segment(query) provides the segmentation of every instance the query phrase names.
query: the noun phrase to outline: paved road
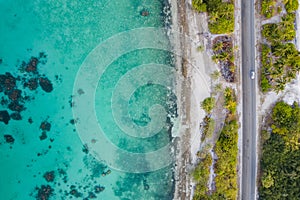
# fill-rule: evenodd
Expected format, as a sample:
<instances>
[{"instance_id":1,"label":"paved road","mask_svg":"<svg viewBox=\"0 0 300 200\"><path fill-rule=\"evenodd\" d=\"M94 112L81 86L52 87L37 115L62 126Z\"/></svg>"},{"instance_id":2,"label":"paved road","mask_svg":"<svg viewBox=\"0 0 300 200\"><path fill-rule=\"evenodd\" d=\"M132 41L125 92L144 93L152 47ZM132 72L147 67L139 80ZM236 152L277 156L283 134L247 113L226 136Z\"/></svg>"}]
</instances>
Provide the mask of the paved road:
<instances>
[{"instance_id":1,"label":"paved road","mask_svg":"<svg viewBox=\"0 0 300 200\"><path fill-rule=\"evenodd\" d=\"M253 80L250 79L250 70L255 70L255 41L254 12L254 0L242 0L241 16L242 16L241 26L242 30L242 48L241 46L242 54L242 81L243 115L243 124L242 129L243 133L242 146L242 183L241 200L252 200L256 199L255 193L256 179L256 80L257 77Z\"/></svg>"}]
</instances>

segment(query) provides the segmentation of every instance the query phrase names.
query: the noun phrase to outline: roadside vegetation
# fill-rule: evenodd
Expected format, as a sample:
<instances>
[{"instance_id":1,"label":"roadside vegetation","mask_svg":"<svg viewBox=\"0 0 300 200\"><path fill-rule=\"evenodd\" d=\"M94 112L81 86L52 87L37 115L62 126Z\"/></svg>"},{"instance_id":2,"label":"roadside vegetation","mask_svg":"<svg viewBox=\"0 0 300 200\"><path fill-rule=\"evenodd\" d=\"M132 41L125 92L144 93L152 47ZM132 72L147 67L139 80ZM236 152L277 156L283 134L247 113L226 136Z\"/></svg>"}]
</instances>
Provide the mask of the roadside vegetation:
<instances>
[{"instance_id":1,"label":"roadside vegetation","mask_svg":"<svg viewBox=\"0 0 300 200\"><path fill-rule=\"evenodd\" d=\"M288 83L296 77L296 73L300 71L300 55L294 44L291 42L295 39L296 33L294 24L295 20L295 11L298 7L298 0L283 0L287 13L281 17L281 22L277 23L271 23L263 25L262 30L262 36L266 39L265 43L261 45L261 79L260 84L262 92L267 92L271 90L278 92L284 90L286 83ZM280 5L273 1L263 0L262 5L261 13L266 17L265 12L266 3L267 5L273 4L267 8L272 9L276 8L278 11Z\"/></svg>"},{"instance_id":2,"label":"roadside vegetation","mask_svg":"<svg viewBox=\"0 0 300 200\"><path fill-rule=\"evenodd\" d=\"M280 5L278 0L262 0L261 3L261 15L265 17L266 18L270 18L280 13L281 13L282 9ZM289 12L289 13L297 10L298 6L298 0L284 0L282 1L287 12Z\"/></svg>"},{"instance_id":3,"label":"roadside vegetation","mask_svg":"<svg viewBox=\"0 0 300 200\"><path fill-rule=\"evenodd\" d=\"M234 64L234 56L232 38L229 36L219 36L214 39L213 43L213 47L212 49L214 54L211 58L220 65L222 75L227 82L234 82L235 80L235 72L236 68Z\"/></svg>"},{"instance_id":4,"label":"roadside vegetation","mask_svg":"<svg viewBox=\"0 0 300 200\"><path fill-rule=\"evenodd\" d=\"M228 111L223 128L221 131L218 141L216 143L214 150L218 158L218 159L215 165L215 171L216 175L215 179L216 189L214 196L218 199L236 199L238 190L237 183L237 167L238 145L238 129L239 127L237 119L236 110L237 105L235 91L231 88L227 87L224 92L225 102L224 106Z\"/></svg>"},{"instance_id":5,"label":"roadside vegetation","mask_svg":"<svg viewBox=\"0 0 300 200\"><path fill-rule=\"evenodd\" d=\"M215 184L215 188L212 192L208 190L209 169L212 163L212 158L208 151L206 150L199 154L200 160L193 173L194 181L196 182L196 186L195 193L193 199L197 200L201 199L205 200L212 199L236 199L238 190L237 185L237 163L238 145L237 147L238 139L238 127L239 129L236 113L237 101L235 93L232 88L226 87L223 94L225 100L224 107L227 111L227 114L224 125L220 132L220 135L213 148L214 151L218 159L217 158L216 162L214 166L214 171L216 175L214 182ZM213 120L206 115L204 121L208 121L206 122L207 128L204 129L205 138L209 137L214 131L214 124L212 125L210 120ZM208 98L201 103L207 102Z\"/></svg>"},{"instance_id":6,"label":"roadside vegetation","mask_svg":"<svg viewBox=\"0 0 300 200\"><path fill-rule=\"evenodd\" d=\"M192 0L192 5L195 10L199 12L207 12L209 17L209 20L208 25L209 29L212 34L228 34L233 32L234 28L234 1L232 0L225 1L221 0Z\"/></svg>"},{"instance_id":7,"label":"roadside vegetation","mask_svg":"<svg viewBox=\"0 0 300 200\"><path fill-rule=\"evenodd\" d=\"M261 174L259 180L260 183L259 192L260 199L272 200L275 199L300 199L300 147L300 108L296 101L293 105L289 105L283 102L277 102L273 108L271 114L266 118L269 118L267 125L263 128L261 136L262 147L261 168Z\"/></svg>"}]
</instances>

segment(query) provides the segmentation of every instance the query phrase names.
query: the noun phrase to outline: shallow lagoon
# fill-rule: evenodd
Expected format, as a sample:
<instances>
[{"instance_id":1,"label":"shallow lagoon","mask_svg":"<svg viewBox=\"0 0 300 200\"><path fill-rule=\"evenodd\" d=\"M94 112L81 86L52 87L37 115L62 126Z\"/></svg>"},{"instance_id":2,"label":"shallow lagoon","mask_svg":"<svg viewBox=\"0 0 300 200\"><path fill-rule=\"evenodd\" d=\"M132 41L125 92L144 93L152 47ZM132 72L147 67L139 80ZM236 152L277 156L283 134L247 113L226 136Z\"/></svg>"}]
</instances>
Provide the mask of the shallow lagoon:
<instances>
[{"instance_id":1,"label":"shallow lagoon","mask_svg":"<svg viewBox=\"0 0 300 200\"><path fill-rule=\"evenodd\" d=\"M74 82L83 63L90 53L100 44L118 33L142 27L163 27L163 17L161 13L164 5L161 1L146 0L122 1L91 1L87 2L77 1L68 2L55 0L51 1L34 0L26 1L16 0L10 2L0 1L1 20L0 25L1 36L0 41L1 46L0 51L0 74L10 73L17 78L15 88L22 90L22 94L17 101L27 109L20 111L22 120L10 120L8 124L0 123L0 162L1 170L0 189L1 199L36 199L39 190L47 190L52 194L50 199L91 198L95 195L97 199L171 199L173 190L172 173L171 165L154 172L133 174L118 170L96 159L91 152L90 145L84 143L76 128L84 119L74 118L72 111L76 105L75 96L85 95L90 91L74 89ZM146 140L128 135L122 135L122 131L114 122L111 111L111 98L117 83L128 72L138 66L151 63L171 66L170 54L164 50L138 49L127 53L112 61L98 81L95 93L95 113L99 122L103 124L103 131L113 144L124 150L139 153L157 150L170 142L170 125L169 120L163 119L162 127L155 136ZM137 88L128 100L128 115L136 125L144 127L153 120L148 114L150 105L159 104L166 109L168 114L177 115L168 102L173 99L170 88L166 88L151 81L141 87ZM39 83L41 78L47 78L53 86L51 93L38 84L36 89L30 88L27 83L31 79L36 79ZM6 88L8 94L0 93L2 100L1 109L14 113L8 109L10 102L16 100L9 99L10 89ZM32 57L38 57L37 72L30 71L28 67ZM14 141L10 143L6 141L4 135L13 135ZM161 77L170 80L173 76L171 72L167 77ZM97 139L91 140L91 144L97 144ZM147 16L142 16L144 11L149 12ZM52 187L53 191L46 186Z\"/></svg>"}]
</instances>

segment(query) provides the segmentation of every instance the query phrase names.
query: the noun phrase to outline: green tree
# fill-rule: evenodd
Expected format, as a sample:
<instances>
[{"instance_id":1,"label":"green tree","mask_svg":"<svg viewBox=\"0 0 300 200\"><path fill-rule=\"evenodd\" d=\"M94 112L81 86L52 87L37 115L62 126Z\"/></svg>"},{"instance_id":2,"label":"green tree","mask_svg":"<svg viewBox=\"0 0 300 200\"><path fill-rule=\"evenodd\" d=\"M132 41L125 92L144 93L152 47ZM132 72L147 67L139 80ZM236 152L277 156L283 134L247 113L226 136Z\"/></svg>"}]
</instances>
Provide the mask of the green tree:
<instances>
[{"instance_id":1,"label":"green tree","mask_svg":"<svg viewBox=\"0 0 300 200\"><path fill-rule=\"evenodd\" d=\"M211 112L215 105L215 98L213 97L209 97L205 99L204 99L201 104L202 109L204 109L206 113L211 113Z\"/></svg>"}]
</instances>

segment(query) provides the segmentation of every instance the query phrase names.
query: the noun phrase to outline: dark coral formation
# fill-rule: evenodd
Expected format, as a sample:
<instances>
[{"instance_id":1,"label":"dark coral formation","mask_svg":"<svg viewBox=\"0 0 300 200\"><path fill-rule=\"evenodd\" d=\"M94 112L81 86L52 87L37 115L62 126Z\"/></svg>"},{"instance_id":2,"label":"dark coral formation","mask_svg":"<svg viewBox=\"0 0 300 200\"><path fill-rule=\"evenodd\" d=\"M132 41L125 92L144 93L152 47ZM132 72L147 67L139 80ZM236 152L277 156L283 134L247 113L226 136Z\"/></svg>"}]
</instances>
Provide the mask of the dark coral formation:
<instances>
[{"instance_id":1,"label":"dark coral formation","mask_svg":"<svg viewBox=\"0 0 300 200\"><path fill-rule=\"evenodd\" d=\"M98 185L97 184L94 188L95 193L100 193L100 192L104 191L105 187Z\"/></svg>"},{"instance_id":2,"label":"dark coral formation","mask_svg":"<svg viewBox=\"0 0 300 200\"><path fill-rule=\"evenodd\" d=\"M25 70L27 72L37 73L37 71L38 59L34 57L32 57L26 67Z\"/></svg>"},{"instance_id":3,"label":"dark coral formation","mask_svg":"<svg viewBox=\"0 0 300 200\"><path fill-rule=\"evenodd\" d=\"M11 119L16 120L22 120L22 117L19 112L15 112L10 115Z\"/></svg>"},{"instance_id":4,"label":"dark coral formation","mask_svg":"<svg viewBox=\"0 0 300 200\"><path fill-rule=\"evenodd\" d=\"M4 90L5 93L13 89L16 85L16 78L11 75L10 73L6 72L5 74L1 74L0 77L0 92L3 92Z\"/></svg>"},{"instance_id":5,"label":"dark coral formation","mask_svg":"<svg viewBox=\"0 0 300 200\"><path fill-rule=\"evenodd\" d=\"M6 134L5 136L4 134L5 141L8 143L13 144L15 140L12 135L10 135Z\"/></svg>"},{"instance_id":6,"label":"dark coral formation","mask_svg":"<svg viewBox=\"0 0 300 200\"><path fill-rule=\"evenodd\" d=\"M54 194L54 190L50 187L52 186L47 185L43 185L39 188L40 187L36 187L36 189L38 192L36 196L36 199L39 200L49 200L52 195Z\"/></svg>"},{"instance_id":7,"label":"dark coral formation","mask_svg":"<svg viewBox=\"0 0 300 200\"><path fill-rule=\"evenodd\" d=\"M27 87L31 90L36 90L38 86L38 83L37 78L31 78L26 82L24 83L24 87Z\"/></svg>"},{"instance_id":8,"label":"dark coral formation","mask_svg":"<svg viewBox=\"0 0 300 200\"><path fill-rule=\"evenodd\" d=\"M43 121L40 125L40 127L39 128L44 131L50 131L51 127L51 124L47 121Z\"/></svg>"},{"instance_id":9,"label":"dark coral formation","mask_svg":"<svg viewBox=\"0 0 300 200\"><path fill-rule=\"evenodd\" d=\"M26 109L25 104L29 100L33 99L31 96L25 95L28 90L26 91L27 87L31 91L36 90L40 85L42 90L48 93L53 90L53 86L50 80L46 77L41 75L38 70L40 65L46 63L46 53L41 52L38 57L31 57L28 62L22 61L19 69L22 74L21 76L13 76L11 73L7 72L4 74L0 74L0 93L5 94L1 98L0 102L3 107L7 107L9 110L13 111L11 114L3 111L0 115L0 120L7 124L10 119L18 120L22 120L21 112Z\"/></svg>"},{"instance_id":10,"label":"dark coral formation","mask_svg":"<svg viewBox=\"0 0 300 200\"><path fill-rule=\"evenodd\" d=\"M10 120L10 116L8 112L5 110L1 111L0 112L0 121L5 122L3 123L8 124L9 120Z\"/></svg>"},{"instance_id":11,"label":"dark coral formation","mask_svg":"<svg viewBox=\"0 0 300 200\"><path fill-rule=\"evenodd\" d=\"M53 171L48 171L50 172L45 172L45 174L43 176L47 182L53 182L55 178L55 172Z\"/></svg>"},{"instance_id":12,"label":"dark coral formation","mask_svg":"<svg viewBox=\"0 0 300 200\"><path fill-rule=\"evenodd\" d=\"M53 90L53 86L51 82L48 78L42 77L40 78L39 79L39 84L44 91L48 93L49 93Z\"/></svg>"},{"instance_id":13,"label":"dark coral formation","mask_svg":"<svg viewBox=\"0 0 300 200\"><path fill-rule=\"evenodd\" d=\"M45 131L44 130L40 136L39 135L40 140L45 140L47 137L47 135Z\"/></svg>"}]
</instances>

